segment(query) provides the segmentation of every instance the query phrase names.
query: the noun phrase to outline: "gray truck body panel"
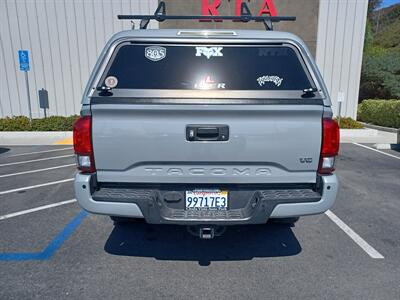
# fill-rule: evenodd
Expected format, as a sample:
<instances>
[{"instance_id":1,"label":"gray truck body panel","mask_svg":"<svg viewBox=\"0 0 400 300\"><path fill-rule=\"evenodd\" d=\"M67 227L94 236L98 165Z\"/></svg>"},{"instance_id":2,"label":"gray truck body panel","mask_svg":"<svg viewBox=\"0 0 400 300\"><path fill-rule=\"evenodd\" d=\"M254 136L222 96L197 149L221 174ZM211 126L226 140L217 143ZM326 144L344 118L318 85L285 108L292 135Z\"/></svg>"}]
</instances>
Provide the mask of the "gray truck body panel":
<instances>
[{"instance_id":1,"label":"gray truck body panel","mask_svg":"<svg viewBox=\"0 0 400 300\"><path fill-rule=\"evenodd\" d=\"M204 106L194 105L119 105L92 105L93 126L93 144L96 163L98 182L109 182L217 183L315 183L321 143L321 127L322 105L222 105L208 105ZM188 124L218 124L228 124L230 132L229 140L224 142L203 141L197 142L188 142L185 137L185 129ZM302 162L302 158L310 158L309 163Z\"/></svg>"}]
</instances>

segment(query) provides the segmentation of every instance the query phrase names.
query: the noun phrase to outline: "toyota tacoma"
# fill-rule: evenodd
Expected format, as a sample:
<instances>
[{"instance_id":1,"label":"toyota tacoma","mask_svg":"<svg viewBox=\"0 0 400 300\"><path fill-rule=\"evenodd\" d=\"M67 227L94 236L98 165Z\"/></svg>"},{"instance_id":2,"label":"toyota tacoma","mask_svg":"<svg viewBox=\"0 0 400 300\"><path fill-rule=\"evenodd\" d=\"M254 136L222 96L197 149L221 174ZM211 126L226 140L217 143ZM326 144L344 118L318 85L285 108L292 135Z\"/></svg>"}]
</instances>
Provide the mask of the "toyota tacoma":
<instances>
[{"instance_id":1,"label":"toyota tacoma","mask_svg":"<svg viewBox=\"0 0 400 300\"><path fill-rule=\"evenodd\" d=\"M116 34L107 43L96 64L84 93L80 117L74 126L74 148L79 172L76 176L74 186L78 202L86 211L110 216L116 221L144 218L147 223L185 225L202 238L211 238L228 225L251 224L265 224L269 219L292 223L301 216L323 213L331 207L336 198L338 183L333 164L339 148L339 128L333 117L329 94L312 56L302 40L293 34L275 31L243 30L164 30L128 30Z\"/></svg>"}]
</instances>

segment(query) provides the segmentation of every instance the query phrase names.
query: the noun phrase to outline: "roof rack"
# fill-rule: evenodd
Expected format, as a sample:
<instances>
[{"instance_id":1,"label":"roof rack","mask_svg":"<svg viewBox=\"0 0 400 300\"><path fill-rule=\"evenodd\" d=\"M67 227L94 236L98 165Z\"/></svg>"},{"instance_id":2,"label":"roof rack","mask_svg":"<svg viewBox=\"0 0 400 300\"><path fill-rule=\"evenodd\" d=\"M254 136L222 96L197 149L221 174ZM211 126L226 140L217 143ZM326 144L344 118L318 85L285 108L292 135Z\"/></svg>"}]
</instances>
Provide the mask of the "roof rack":
<instances>
[{"instance_id":1,"label":"roof rack","mask_svg":"<svg viewBox=\"0 0 400 300\"><path fill-rule=\"evenodd\" d=\"M283 21L295 21L297 17L291 16L252 16L252 15L246 3L242 1L241 8L241 16L203 16L195 15L191 16L169 15L166 14L166 5L164 1L160 1L160 2L154 14L152 15L117 15L118 19L123 20L141 20L140 25L140 29L146 29L151 19L160 22L167 20L231 20L245 22L254 21L258 22L262 22L265 26L266 30L273 30L273 23ZM134 29L134 24L132 21L132 29Z\"/></svg>"}]
</instances>

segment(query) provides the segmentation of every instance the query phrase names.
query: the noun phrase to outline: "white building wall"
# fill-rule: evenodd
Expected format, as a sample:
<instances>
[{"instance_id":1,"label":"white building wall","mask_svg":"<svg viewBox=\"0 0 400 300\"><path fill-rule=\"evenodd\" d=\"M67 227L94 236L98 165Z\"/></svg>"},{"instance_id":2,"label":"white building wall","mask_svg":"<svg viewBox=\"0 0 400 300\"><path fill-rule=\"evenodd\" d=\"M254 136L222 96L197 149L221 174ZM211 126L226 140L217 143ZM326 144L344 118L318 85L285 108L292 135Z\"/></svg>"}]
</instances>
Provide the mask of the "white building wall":
<instances>
[{"instance_id":1,"label":"white building wall","mask_svg":"<svg viewBox=\"0 0 400 300\"><path fill-rule=\"evenodd\" d=\"M121 14L153 14L158 4L158 0L0 0L0 117L24 115L28 115L27 97L23 72L19 71L18 49L29 50L30 67L29 78L33 117L43 117L43 110L39 109L38 91L42 88L48 90L49 100L49 115L70 115L79 113L82 94L87 80L100 51L112 34L131 27L129 21L118 21L116 15ZM149 24L149 28L158 28L157 22Z\"/></svg>"},{"instance_id":2,"label":"white building wall","mask_svg":"<svg viewBox=\"0 0 400 300\"><path fill-rule=\"evenodd\" d=\"M22 115L28 115L28 109L24 75L19 69L17 50L22 49L29 50L31 70L29 74L31 103L34 117L43 117L43 111L39 109L38 90L42 88L48 90L50 110L49 115L71 115L79 112L81 96L90 72L94 65L98 55L107 40L113 33L130 28L130 21L118 21L116 14L153 14L157 6L157 0L0 0L0 117ZM345 101L342 107L342 115L356 117L358 94L367 8L368 0L320 0L316 59L331 94L335 114L338 113L337 97L339 92L343 92ZM158 23L150 23L150 28L158 28Z\"/></svg>"},{"instance_id":3,"label":"white building wall","mask_svg":"<svg viewBox=\"0 0 400 300\"><path fill-rule=\"evenodd\" d=\"M356 118L361 70L365 29L367 16L368 0L320 0L317 43L316 60L331 96L333 106L334 114L338 116L338 94L343 92L344 98L341 109L341 115Z\"/></svg>"}]
</instances>

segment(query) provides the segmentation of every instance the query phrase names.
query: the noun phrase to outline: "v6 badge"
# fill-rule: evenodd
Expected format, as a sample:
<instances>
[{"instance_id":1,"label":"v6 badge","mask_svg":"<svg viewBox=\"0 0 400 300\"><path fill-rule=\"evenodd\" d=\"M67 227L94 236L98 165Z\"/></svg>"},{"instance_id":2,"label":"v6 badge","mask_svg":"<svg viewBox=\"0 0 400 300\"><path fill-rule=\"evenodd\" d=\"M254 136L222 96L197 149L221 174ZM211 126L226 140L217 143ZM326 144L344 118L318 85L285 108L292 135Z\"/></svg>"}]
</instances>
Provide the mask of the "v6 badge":
<instances>
[{"instance_id":1,"label":"v6 badge","mask_svg":"<svg viewBox=\"0 0 400 300\"><path fill-rule=\"evenodd\" d=\"M145 48L145 57L152 61L159 61L165 58L166 56L166 48L158 46L151 46Z\"/></svg>"}]
</instances>

